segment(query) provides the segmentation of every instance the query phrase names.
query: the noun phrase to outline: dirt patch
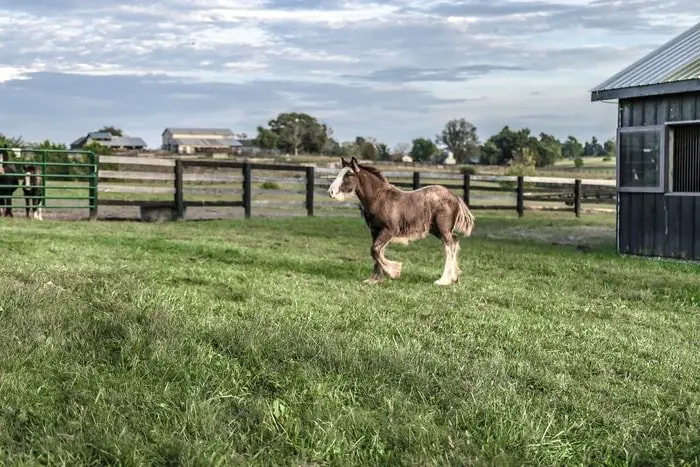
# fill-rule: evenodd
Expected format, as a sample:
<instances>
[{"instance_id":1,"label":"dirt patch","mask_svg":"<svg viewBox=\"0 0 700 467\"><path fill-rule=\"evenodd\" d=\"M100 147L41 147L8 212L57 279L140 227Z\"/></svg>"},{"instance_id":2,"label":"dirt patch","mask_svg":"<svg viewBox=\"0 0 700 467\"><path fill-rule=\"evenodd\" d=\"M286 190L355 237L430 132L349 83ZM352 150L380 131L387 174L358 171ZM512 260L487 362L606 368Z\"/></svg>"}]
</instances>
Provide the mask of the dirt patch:
<instances>
[{"instance_id":1,"label":"dirt patch","mask_svg":"<svg viewBox=\"0 0 700 467\"><path fill-rule=\"evenodd\" d=\"M615 241L615 228L610 226L581 226L559 227L549 226L545 228L523 227L515 227L505 228L496 232L486 232L485 237L493 239L524 239L553 244L578 245L577 246L609 243Z\"/></svg>"}]
</instances>

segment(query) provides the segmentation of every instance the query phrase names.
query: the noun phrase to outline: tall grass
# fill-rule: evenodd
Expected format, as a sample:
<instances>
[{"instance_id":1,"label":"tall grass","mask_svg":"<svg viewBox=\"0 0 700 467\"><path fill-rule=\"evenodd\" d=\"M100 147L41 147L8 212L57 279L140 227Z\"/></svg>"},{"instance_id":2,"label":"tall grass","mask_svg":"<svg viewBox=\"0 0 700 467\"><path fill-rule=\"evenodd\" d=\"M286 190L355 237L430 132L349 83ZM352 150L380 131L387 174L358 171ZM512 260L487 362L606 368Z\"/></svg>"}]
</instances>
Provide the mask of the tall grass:
<instances>
[{"instance_id":1,"label":"tall grass","mask_svg":"<svg viewBox=\"0 0 700 467\"><path fill-rule=\"evenodd\" d=\"M403 279L370 287L360 282L370 275L369 238L361 219L261 219L163 224L30 222L18 219L0 222L4 246L0 300L0 461L7 464L136 465L368 465L677 464L696 461L700 444L700 355L698 343L700 284L696 265L618 257L612 250L614 219L588 216L580 219L533 214L523 219L480 214L473 238L462 240L460 284L444 289L431 284L441 271L443 253L436 239L389 249L388 257L405 262ZM566 243L577 237L590 249Z\"/></svg>"}]
</instances>

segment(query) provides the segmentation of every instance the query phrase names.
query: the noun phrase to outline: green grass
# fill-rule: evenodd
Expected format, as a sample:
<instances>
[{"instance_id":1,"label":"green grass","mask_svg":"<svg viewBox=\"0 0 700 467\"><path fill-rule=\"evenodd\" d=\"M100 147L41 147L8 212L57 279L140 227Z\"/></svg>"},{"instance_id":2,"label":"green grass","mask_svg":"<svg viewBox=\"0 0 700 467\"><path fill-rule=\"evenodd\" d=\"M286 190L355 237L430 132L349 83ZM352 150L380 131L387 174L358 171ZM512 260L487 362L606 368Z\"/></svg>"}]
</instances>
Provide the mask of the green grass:
<instances>
[{"instance_id":1,"label":"green grass","mask_svg":"<svg viewBox=\"0 0 700 467\"><path fill-rule=\"evenodd\" d=\"M368 234L361 219L260 219L162 224L103 222L61 223L3 219L0 225L4 245L0 302L0 464L137 465L373 465L674 464L696 462L700 447L700 314L700 281L697 265L616 256L613 249L614 216L527 215L523 219L478 212L475 235L461 241L462 282L446 289L432 284L442 269L442 249L435 239L389 248L387 257L405 262L402 279L372 287L361 283L371 272ZM579 234L592 251L580 252L575 245L554 245Z\"/></svg>"}]
</instances>

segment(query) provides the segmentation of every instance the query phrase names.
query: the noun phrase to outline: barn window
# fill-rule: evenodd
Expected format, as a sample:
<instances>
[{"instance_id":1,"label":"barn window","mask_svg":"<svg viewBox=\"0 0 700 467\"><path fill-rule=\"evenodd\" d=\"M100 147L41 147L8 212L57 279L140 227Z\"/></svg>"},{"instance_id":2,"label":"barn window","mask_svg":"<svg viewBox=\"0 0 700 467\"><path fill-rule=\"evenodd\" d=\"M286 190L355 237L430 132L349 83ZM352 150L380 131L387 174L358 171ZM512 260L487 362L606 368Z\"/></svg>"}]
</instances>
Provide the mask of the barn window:
<instances>
[{"instance_id":1,"label":"barn window","mask_svg":"<svg viewBox=\"0 0 700 467\"><path fill-rule=\"evenodd\" d=\"M700 193L700 125L696 124L681 124L683 125L674 126L669 129L669 139L671 183L670 191L678 193Z\"/></svg>"},{"instance_id":2,"label":"barn window","mask_svg":"<svg viewBox=\"0 0 700 467\"><path fill-rule=\"evenodd\" d=\"M633 127L619 129L618 138L618 186L624 191L663 191L662 177L664 163L663 159L664 135L664 125L659 126Z\"/></svg>"}]
</instances>

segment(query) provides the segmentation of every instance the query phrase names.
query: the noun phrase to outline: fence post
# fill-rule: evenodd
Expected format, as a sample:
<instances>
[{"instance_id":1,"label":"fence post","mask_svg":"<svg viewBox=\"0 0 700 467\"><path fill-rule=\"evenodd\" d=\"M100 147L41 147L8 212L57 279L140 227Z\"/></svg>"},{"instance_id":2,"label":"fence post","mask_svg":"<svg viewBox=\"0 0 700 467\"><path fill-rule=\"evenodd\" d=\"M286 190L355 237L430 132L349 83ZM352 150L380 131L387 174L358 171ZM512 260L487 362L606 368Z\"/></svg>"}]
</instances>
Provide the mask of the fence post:
<instances>
[{"instance_id":1,"label":"fence post","mask_svg":"<svg viewBox=\"0 0 700 467\"><path fill-rule=\"evenodd\" d=\"M251 163L246 161L243 166L242 170L243 176L243 203L245 218L250 218L252 213L252 188Z\"/></svg>"},{"instance_id":2,"label":"fence post","mask_svg":"<svg viewBox=\"0 0 700 467\"><path fill-rule=\"evenodd\" d=\"M308 216L314 216L314 207L315 169L313 166L307 166L306 169L306 207Z\"/></svg>"},{"instance_id":3,"label":"fence post","mask_svg":"<svg viewBox=\"0 0 700 467\"><path fill-rule=\"evenodd\" d=\"M470 202L470 174L468 173L464 173L463 176L463 199L466 205L469 206Z\"/></svg>"},{"instance_id":4,"label":"fence post","mask_svg":"<svg viewBox=\"0 0 700 467\"><path fill-rule=\"evenodd\" d=\"M574 188L574 211L576 217L580 217L581 211L581 180L576 178Z\"/></svg>"},{"instance_id":5,"label":"fence post","mask_svg":"<svg viewBox=\"0 0 700 467\"><path fill-rule=\"evenodd\" d=\"M524 177L521 175L517 177L517 194L516 209L519 217L522 217L524 214Z\"/></svg>"},{"instance_id":6,"label":"fence post","mask_svg":"<svg viewBox=\"0 0 700 467\"><path fill-rule=\"evenodd\" d=\"M99 171L98 167L99 161L99 156L91 152L90 157L90 166L89 193L90 204L89 213L89 220L96 220L98 216L98 181ZM44 175L42 186L42 203L45 207L46 192L45 177ZM45 173L45 157L46 153L44 151L42 161L43 163L42 172Z\"/></svg>"},{"instance_id":7,"label":"fence post","mask_svg":"<svg viewBox=\"0 0 700 467\"><path fill-rule=\"evenodd\" d=\"M175 160L174 175L174 201L176 212L176 219L180 220L184 218L185 203L184 202L183 177L184 170L182 160L179 159Z\"/></svg>"},{"instance_id":8,"label":"fence post","mask_svg":"<svg viewBox=\"0 0 700 467\"><path fill-rule=\"evenodd\" d=\"M420 188L420 172L413 172L413 189L416 190Z\"/></svg>"}]
</instances>

